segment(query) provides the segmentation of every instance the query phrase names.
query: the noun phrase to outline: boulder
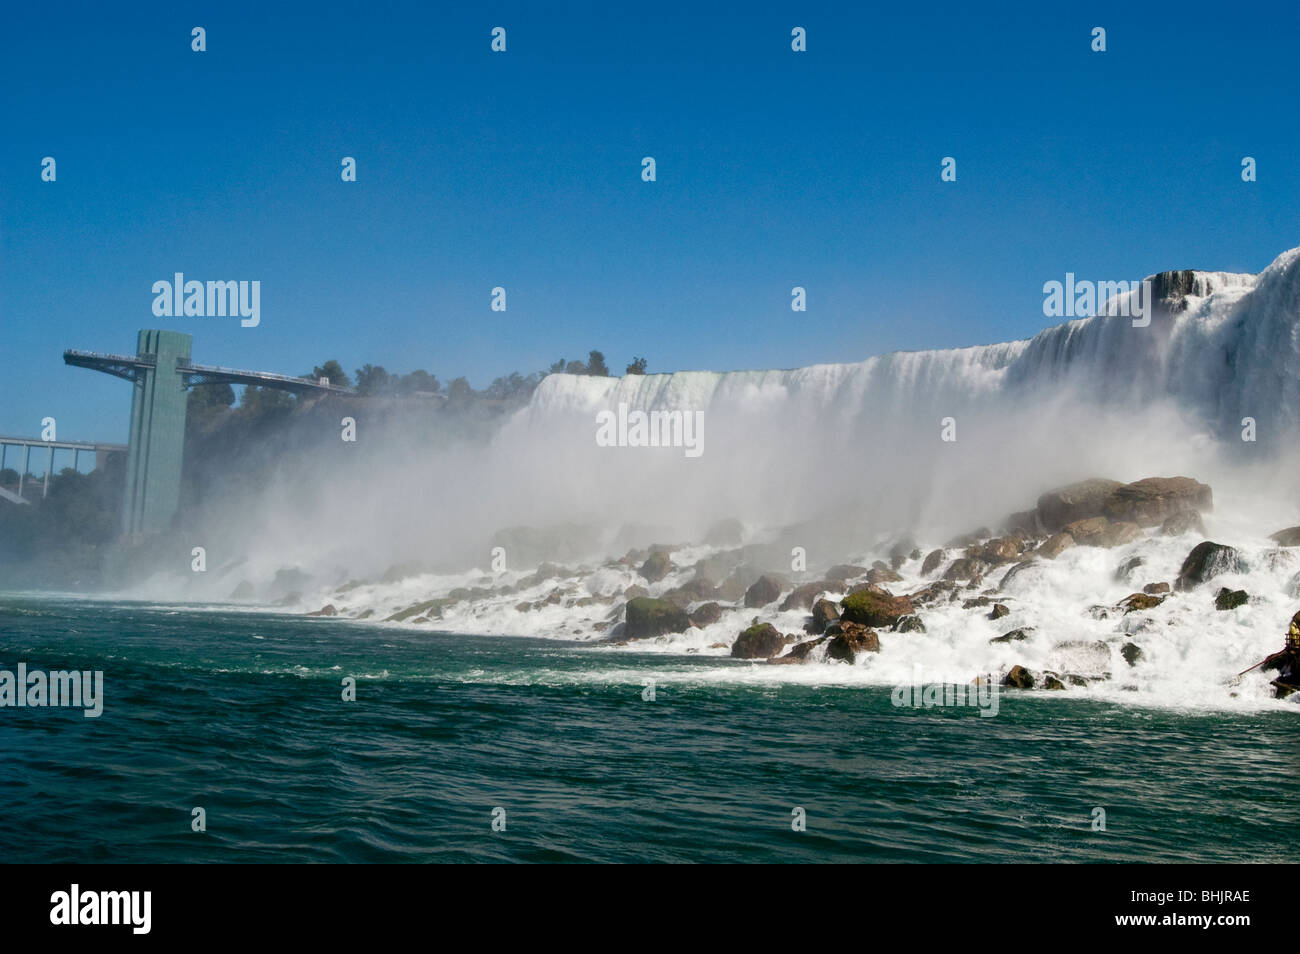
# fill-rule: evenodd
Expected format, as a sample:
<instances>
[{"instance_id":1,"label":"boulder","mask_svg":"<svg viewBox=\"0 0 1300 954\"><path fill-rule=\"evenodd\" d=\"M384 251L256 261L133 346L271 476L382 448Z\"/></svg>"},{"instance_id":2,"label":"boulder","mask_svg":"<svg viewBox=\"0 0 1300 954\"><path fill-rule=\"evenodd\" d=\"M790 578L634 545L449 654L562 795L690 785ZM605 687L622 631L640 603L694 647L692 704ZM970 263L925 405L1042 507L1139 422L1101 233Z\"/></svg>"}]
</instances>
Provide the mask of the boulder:
<instances>
[{"instance_id":1,"label":"boulder","mask_svg":"<svg viewBox=\"0 0 1300 954\"><path fill-rule=\"evenodd\" d=\"M652 583L662 580L672 571L672 564L669 553L664 550L658 550L650 554L639 570L640 575Z\"/></svg>"},{"instance_id":2,"label":"boulder","mask_svg":"<svg viewBox=\"0 0 1300 954\"><path fill-rule=\"evenodd\" d=\"M748 659L765 659L776 655L785 647L786 638L770 623L756 623L741 632L733 644L730 653L733 658Z\"/></svg>"},{"instance_id":3,"label":"boulder","mask_svg":"<svg viewBox=\"0 0 1300 954\"><path fill-rule=\"evenodd\" d=\"M691 626L691 621L685 610L670 601L641 596L631 599L626 603L624 636L629 639L649 638L670 633L686 632Z\"/></svg>"},{"instance_id":4,"label":"boulder","mask_svg":"<svg viewBox=\"0 0 1300 954\"><path fill-rule=\"evenodd\" d=\"M1099 516L1078 520L1066 525L1063 532L1069 534L1078 545L1108 548L1132 541L1141 535L1141 529L1136 523L1126 522L1114 522L1105 517Z\"/></svg>"},{"instance_id":5,"label":"boulder","mask_svg":"<svg viewBox=\"0 0 1300 954\"><path fill-rule=\"evenodd\" d=\"M1037 548L1036 553L1048 559L1054 559L1067 549L1075 545L1075 540L1071 534L1064 532L1057 532L1052 535Z\"/></svg>"},{"instance_id":6,"label":"boulder","mask_svg":"<svg viewBox=\"0 0 1300 954\"><path fill-rule=\"evenodd\" d=\"M744 595L744 606L748 608L757 608L765 606L773 602L780 596L783 587L781 581L772 575L762 575L746 591Z\"/></svg>"},{"instance_id":7,"label":"boulder","mask_svg":"<svg viewBox=\"0 0 1300 954\"><path fill-rule=\"evenodd\" d=\"M1099 478L1093 478L1047 492L1038 498L1036 511L1038 520L1047 531L1055 533L1074 521L1102 514L1106 502L1114 491L1123 485L1118 481Z\"/></svg>"},{"instance_id":8,"label":"boulder","mask_svg":"<svg viewBox=\"0 0 1300 954\"><path fill-rule=\"evenodd\" d=\"M1044 674L1043 687L1046 690L1054 690L1059 691L1067 688L1064 682L1054 673L1048 672Z\"/></svg>"},{"instance_id":9,"label":"boulder","mask_svg":"<svg viewBox=\"0 0 1300 954\"><path fill-rule=\"evenodd\" d=\"M1152 609L1164 602L1166 598L1165 596L1142 593L1134 593L1120 601L1116 608L1123 610L1124 614L1139 611L1144 611Z\"/></svg>"},{"instance_id":10,"label":"boulder","mask_svg":"<svg viewBox=\"0 0 1300 954\"><path fill-rule=\"evenodd\" d=\"M1171 588L1169 584L1165 582L1147 583L1143 588L1143 593L1153 595L1166 594L1170 592Z\"/></svg>"},{"instance_id":11,"label":"boulder","mask_svg":"<svg viewBox=\"0 0 1300 954\"><path fill-rule=\"evenodd\" d=\"M968 548L966 552L966 556L987 564L996 565L1015 561L1019 559L1021 551L1020 540L1013 537L1007 536L989 540L983 544Z\"/></svg>"},{"instance_id":12,"label":"boulder","mask_svg":"<svg viewBox=\"0 0 1300 954\"><path fill-rule=\"evenodd\" d=\"M1241 567L1240 558L1235 548L1206 540L1193 548L1182 564L1174 589L1181 591L1189 590L1222 573L1237 572Z\"/></svg>"},{"instance_id":13,"label":"boulder","mask_svg":"<svg viewBox=\"0 0 1300 954\"><path fill-rule=\"evenodd\" d=\"M1032 689L1035 682L1034 674L1020 665L1015 665L1008 672L1004 678L1003 685L1010 688L1021 689Z\"/></svg>"},{"instance_id":14,"label":"boulder","mask_svg":"<svg viewBox=\"0 0 1300 954\"><path fill-rule=\"evenodd\" d=\"M1300 546L1300 526L1285 529L1271 535L1269 539L1283 547L1295 547Z\"/></svg>"},{"instance_id":15,"label":"boulder","mask_svg":"<svg viewBox=\"0 0 1300 954\"><path fill-rule=\"evenodd\" d=\"M812 608L811 632L823 633L830 624L839 619L839 612L835 603L825 598L816 600Z\"/></svg>"},{"instance_id":16,"label":"boulder","mask_svg":"<svg viewBox=\"0 0 1300 954\"><path fill-rule=\"evenodd\" d=\"M1135 666L1138 661L1143 658L1143 651L1138 645L1132 642L1126 642L1121 646L1120 653L1125 662L1131 667Z\"/></svg>"},{"instance_id":17,"label":"boulder","mask_svg":"<svg viewBox=\"0 0 1300 954\"><path fill-rule=\"evenodd\" d=\"M689 616L690 621L695 627L702 628L717 622L721 619L723 611L721 606L716 602L707 602L696 608Z\"/></svg>"},{"instance_id":18,"label":"boulder","mask_svg":"<svg viewBox=\"0 0 1300 954\"><path fill-rule=\"evenodd\" d=\"M927 631L923 621L919 615L911 614L899 618L893 626L893 631L900 633L904 633L919 632L923 633Z\"/></svg>"},{"instance_id":19,"label":"boulder","mask_svg":"<svg viewBox=\"0 0 1300 954\"><path fill-rule=\"evenodd\" d=\"M1215 599L1216 610L1223 611L1233 610L1247 603L1250 598L1245 590L1232 590L1223 586L1218 592Z\"/></svg>"},{"instance_id":20,"label":"boulder","mask_svg":"<svg viewBox=\"0 0 1300 954\"><path fill-rule=\"evenodd\" d=\"M305 615L311 617L334 617L338 615L337 608L332 604L328 604L316 611L306 613Z\"/></svg>"},{"instance_id":21,"label":"boulder","mask_svg":"<svg viewBox=\"0 0 1300 954\"><path fill-rule=\"evenodd\" d=\"M874 566L867 572L866 579L869 583L878 584L903 581L903 577L888 567L884 566Z\"/></svg>"},{"instance_id":22,"label":"boulder","mask_svg":"<svg viewBox=\"0 0 1300 954\"><path fill-rule=\"evenodd\" d=\"M1103 513L1114 521L1124 521L1137 524L1141 527L1158 526L1168 517L1182 511L1206 511L1213 508L1212 488L1189 477L1151 477L1129 483L1115 489L1105 504Z\"/></svg>"},{"instance_id":23,"label":"boulder","mask_svg":"<svg viewBox=\"0 0 1300 954\"><path fill-rule=\"evenodd\" d=\"M1005 522L1005 529L1010 532L1020 532L1031 538L1038 537L1042 535L1042 528L1035 510L1012 513Z\"/></svg>"},{"instance_id":24,"label":"boulder","mask_svg":"<svg viewBox=\"0 0 1300 954\"><path fill-rule=\"evenodd\" d=\"M1116 582L1127 582L1133 571L1145 563L1144 559L1139 556L1133 556L1121 563L1114 573L1114 578Z\"/></svg>"},{"instance_id":25,"label":"boulder","mask_svg":"<svg viewBox=\"0 0 1300 954\"><path fill-rule=\"evenodd\" d=\"M827 658L853 663L860 652L880 652L880 646L877 634L867 626L842 619L831 625L827 632L829 639L826 652Z\"/></svg>"},{"instance_id":26,"label":"boulder","mask_svg":"<svg viewBox=\"0 0 1300 954\"><path fill-rule=\"evenodd\" d=\"M1010 631L1002 635L989 640L990 644L1001 644L1022 641L1028 638L1028 634L1034 631L1034 627L1025 627Z\"/></svg>"},{"instance_id":27,"label":"boulder","mask_svg":"<svg viewBox=\"0 0 1300 954\"><path fill-rule=\"evenodd\" d=\"M913 614L914 606L907 596L895 596L884 590L875 588L851 593L842 602L841 620L866 626L893 626L901 617Z\"/></svg>"},{"instance_id":28,"label":"boulder","mask_svg":"<svg viewBox=\"0 0 1300 954\"><path fill-rule=\"evenodd\" d=\"M1165 518L1160 527L1160 534L1167 536L1179 536L1192 532L1203 537L1206 532L1203 521L1200 514L1194 510L1179 510Z\"/></svg>"},{"instance_id":29,"label":"boulder","mask_svg":"<svg viewBox=\"0 0 1300 954\"><path fill-rule=\"evenodd\" d=\"M921 568L921 572L923 576L927 576L937 570L945 558L945 551L942 549L937 549L930 552L925 558Z\"/></svg>"},{"instance_id":30,"label":"boulder","mask_svg":"<svg viewBox=\"0 0 1300 954\"><path fill-rule=\"evenodd\" d=\"M779 607L782 612L797 609L810 610L816 599L823 592L838 588L833 581L824 580L801 585L795 588L785 599Z\"/></svg>"},{"instance_id":31,"label":"boulder","mask_svg":"<svg viewBox=\"0 0 1300 954\"><path fill-rule=\"evenodd\" d=\"M696 576L686 583L662 594L662 598L683 606L694 602L711 600L715 597L717 588L708 577L697 572Z\"/></svg>"},{"instance_id":32,"label":"boulder","mask_svg":"<svg viewBox=\"0 0 1300 954\"><path fill-rule=\"evenodd\" d=\"M1009 609L1004 604L996 603L988 615L989 620L997 620L1009 614Z\"/></svg>"},{"instance_id":33,"label":"boulder","mask_svg":"<svg viewBox=\"0 0 1300 954\"><path fill-rule=\"evenodd\" d=\"M832 637L826 636L821 636L817 638L797 643L785 655L769 658L769 663L780 664L789 664L806 663L813 649Z\"/></svg>"},{"instance_id":34,"label":"boulder","mask_svg":"<svg viewBox=\"0 0 1300 954\"><path fill-rule=\"evenodd\" d=\"M982 577L984 566L980 561L966 557L955 559L944 574L942 579L949 580L968 580L978 577Z\"/></svg>"}]
</instances>

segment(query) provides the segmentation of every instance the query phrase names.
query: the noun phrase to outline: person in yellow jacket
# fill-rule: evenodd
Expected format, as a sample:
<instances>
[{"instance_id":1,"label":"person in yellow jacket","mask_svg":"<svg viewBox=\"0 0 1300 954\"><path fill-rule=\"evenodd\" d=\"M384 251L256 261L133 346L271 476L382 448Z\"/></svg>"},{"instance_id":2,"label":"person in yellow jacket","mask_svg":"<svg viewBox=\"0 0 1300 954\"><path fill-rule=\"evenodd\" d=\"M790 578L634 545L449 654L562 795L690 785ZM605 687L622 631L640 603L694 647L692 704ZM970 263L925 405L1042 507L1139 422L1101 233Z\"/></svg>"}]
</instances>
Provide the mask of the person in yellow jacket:
<instances>
[{"instance_id":1,"label":"person in yellow jacket","mask_svg":"<svg viewBox=\"0 0 1300 954\"><path fill-rule=\"evenodd\" d=\"M1284 649L1269 656L1259 666L1264 671L1276 670L1279 676L1271 682L1276 690L1276 698L1284 698L1292 693L1300 690L1300 612L1296 612L1291 621L1287 632Z\"/></svg>"}]
</instances>

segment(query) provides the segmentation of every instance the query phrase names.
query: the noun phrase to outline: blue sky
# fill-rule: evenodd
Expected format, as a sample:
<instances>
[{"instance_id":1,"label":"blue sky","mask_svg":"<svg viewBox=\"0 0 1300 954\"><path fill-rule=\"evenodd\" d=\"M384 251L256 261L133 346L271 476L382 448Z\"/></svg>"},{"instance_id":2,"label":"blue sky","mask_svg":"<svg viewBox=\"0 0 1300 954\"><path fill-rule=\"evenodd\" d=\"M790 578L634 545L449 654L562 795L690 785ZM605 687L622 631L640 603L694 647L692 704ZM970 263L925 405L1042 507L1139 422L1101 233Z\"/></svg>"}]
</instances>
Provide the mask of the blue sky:
<instances>
[{"instance_id":1,"label":"blue sky","mask_svg":"<svg viewBox=\"0 0 1300 954\"><path fill-rule=\"evenodd\" d=\"M784 367L1026 337L1044 328L1042 282L1075 274L1116 281L1180 266L1256 272L1300 239L1300 196L1293 68L1299 14L1293 4L1260 5L1229 14L1193 5L1072 4L1019 6L710 5L483 4L452 9L426 3L290 5L185 4L10 6L0 47L0 178L0 434L37 436L42 416L56 416L61 439L125 440L129 394L125 382L61 364L64 347L130 352L139 328L163 326L193 333L196 361L300 374L326 359L467 377L475 386L600 348L615 371L640 354L653 370ZM261 326L245 330L234 318L154 318L151 285L181 270L189 278L261 281ZM791 286L807 288L808 312L790 311ZM507 28L507 53L490 52L491 27ZM808 29L808 52L790 51L791 27ZM357 158L358 182L340 181L341 157ZM941 157L957 158L957 182L940 182ZM641 157L656 157L658 182L641 182ZM508 312L490 311L490 290L507 288ZM1092 27L1107 28L1107 53L1090 51ZM207 29L207 52L190 51L191 27ZM1259 181L1242 183L1240 162L1255 156ZM57 182L40 181L42 157L56 157Z\"/></svg>"}]
</instances>

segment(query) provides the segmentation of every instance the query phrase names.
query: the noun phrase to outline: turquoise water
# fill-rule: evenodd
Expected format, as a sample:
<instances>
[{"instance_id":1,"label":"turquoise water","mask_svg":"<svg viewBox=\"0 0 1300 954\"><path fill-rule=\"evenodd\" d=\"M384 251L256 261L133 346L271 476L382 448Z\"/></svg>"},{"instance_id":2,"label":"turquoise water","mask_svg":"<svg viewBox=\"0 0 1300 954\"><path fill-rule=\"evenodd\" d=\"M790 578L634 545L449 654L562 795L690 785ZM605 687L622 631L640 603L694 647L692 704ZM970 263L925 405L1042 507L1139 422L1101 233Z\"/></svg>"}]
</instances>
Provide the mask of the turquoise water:
<instances>
[{"instance_id":1,"label":"turquoise water","mask_svg":"<svg viewBox=\"0 0 1300 954\"><path fill-rule=\"evenodd\" d=\"M318 861L1291 861L1300 745L1294 714L1161 710L1042 694L1003 694L997 717L981 718L975 709L896 709L888 689L753 682L750 663L543 640L465 636L205 608L10 595L0 598L0 668L104 670L104 713L92 720L76 709L0 709L0 848L10 860L61 862ZM190 831L193 807L206 810L207 832ZM342 701L344 676L357 677L357 701ZM1093 807L1105 808L1107 831L1092 831ZM796 806L806 812L807 830L791 830ZM496 807L504 809L505 831L491 828ZM653 702L643 699L645 679L655 679Z\"/></svg>"}]
</instances>

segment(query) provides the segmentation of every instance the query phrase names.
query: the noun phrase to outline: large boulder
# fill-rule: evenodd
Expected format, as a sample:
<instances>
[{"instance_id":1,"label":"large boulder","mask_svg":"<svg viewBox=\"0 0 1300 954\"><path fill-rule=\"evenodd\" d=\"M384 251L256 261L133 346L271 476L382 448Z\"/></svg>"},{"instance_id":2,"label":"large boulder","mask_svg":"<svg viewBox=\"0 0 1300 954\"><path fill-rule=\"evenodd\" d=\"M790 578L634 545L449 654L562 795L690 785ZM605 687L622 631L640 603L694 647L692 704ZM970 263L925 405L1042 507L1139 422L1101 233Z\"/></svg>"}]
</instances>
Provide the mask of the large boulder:
<instances>
[{"instance_id":1,"label":"large boulder","mask_svg":"<svg viewBox=\"0 0 1300 954\"><path fill-rule=\"evenodd\" d=\"M689 619L694 626L701 628L717 622L721 619L723 611L721 606L716 602L706 602L698 607L690 614Z\"/></svg>"},{"instance_id":2,"label":"large boulder","mask_svg":"<svg viewBox=\"0 0 1300 954\"><path fill-rule=\"evenodd\" d=\"M1237 572L1241 566L1239 555L1235 548L1206 540L1193 548L1182 564L1174 589L1182 591L1191 589L1222 573Z\"/></svg>"},{"instance_id":3,"label":"large boulder","mask_svg":"<svg viewBox=\"0 0 1300 954\"><path fill-rule=\"evenodd\" d=\"M1141 534L1141 529L1136 523L1128 522L1112 521L1102 515L1074 521L1066 525L1063 532L1069 535L1077 545L1110 548L1137 539Z\"/></svg>"},{"instance_id":4,"label":"large boulder","mask_svg":"<svg viewBox=\"0 0 1300 954\"><path fill-rule=\"evenodd\" d=\"M1119 602L1117 606L1126 615L1132 612L1146 611L1155 608L1165 601L1166 596L1143 593L1134 593Z\"/></svg>"},{"instance_id":5,"label":"large boulder","mask_svg":"<svg viewBox=\"0 0 1300 954\"><path fill-rule=\"evenodd\" d=\"M829 625L841 617L835 602L823 598L816 601L812 608L812 620L807 628L809 632L819 634L824 632Z\"/></svg>"},{"instance_id":6,"label":"large boulder","mask_svg":"<svg viewBox=\"0 0 1300 954\"><path fill-rule=\"evenodd\" d=\"M843 619L831 625L826 634L830 636L826 652L827 658L844 661L853 664L858 654L865 652L880 652L880 646L877 634L867 626Z\"/></svg>"},{"instance_id":7,"label":"large boulder","mask_svg":"<svg viewBox=\"0 0 1300 954\"><path fill-rule=\"evenodd\" d=\"M882 627L894 625L900 618L914 613L914 606L907 596L894 596L885 590L873 587L849 594L842 602L841 619L869 627L877 626Z\"/></svg>"},{"instance_id":8,"label":"large boulder","mask_svg":"<svg viewBox=\"0 0 1300 954\"><path fill-rule=\"evenodd\" d=\"M1093 478L1050 491L1040 496L1037 503L1038 520L1046 530L1053 533L1059 531L1071 522L1103 513L1105 504L1113 492L1124 484L1120 482L1101 478Z\"/></svg>"},{"instance_id":9,"label":"large boulder","mask_svg":"<svg viewBox=\"0 0 1300 954\"><path fill-rule=\"evenodd\" d=\"M782 612L797 609L810 610L817 597L827 590L838 589L834 582L824 580L801 585L795 588L783 601L779 608Z\"/></svg>"},{"instance_id":10,"label":"large boulder","mask_svg":"<svg viewBox=\"0 0 1300 954\"><path fill-rule=\"evenodd\" d=\"M1181 511L1208 511L1213 507L1212 491L1209 486L1191 478L1181 477L1151 477L1132 482L1116 489L1105 503L1104 514L1113 520L1135 523L1143 527L1158 526L1168 517Z\"/></svg>"},{"instance_id":11,"label":"large boulder","mask_svg":"<svg viewBox=\"0 0 1300 954\"><path fill-rule=\"evenodd\" d=\"M988 564L996 565L1019 560L1021 551L1020 540L1012 535L988 540L983 544L968 548L966 552L966 556Z\"/></svg>"},{"instance_id":12,"label":"large boulder","mask_svg":"<svg viewBox=\"0 0 1300 954\"><path fill-rule=\"evenodd\" d=\"M1230 611L1246 604L1249 600L1248 592L1241 590L1231 590L1224 586L1218 592L1215 599L1216 610L1223 611Z\"/></svg>"},{"instance_id":13,"label":"large boulder","mask_svg":"<svg viewBox=\"0 0 1300 954\"><path fill-rule=\"evenodd\" d=\"M969 580L982 576L985 567L981 561L967 557L962 557L953 561L943 575L943 579L952 581Z\"/></svg>"},{"instance_id":14,"label":"large boulder","mask_svg":"<svg viewBox=\"0 0 1300 954\"><path fill-rule=\"evenodd\" d=\"M1071 534L1064 532L1057 532L1052 535L1037 548L1036 553L1048 559L1055 559L1067 549L1075 545L1075 541Z\"/></svg>"},{"instance_id":15,"label":"large boulder","mask_svg":"<svg viewBox=\"0 0 1300 954\"><path fill-rule=\"evenodd\" d=\"M672 571L672 564L669 553L664 550L657 550L649 555L639 570L640 575L651 583L657 582L665 578Z\"/></svg>"},{"instance_id":16,"label":"large boulder","mask_svg":"<svg viewBox=\"0 0 1300 954\"><path fill-rule=\"evenodd\" d=\"M1190 533L1204 536L1206 532L1201 515L1195 510L1186 509L1174 512L1165 518L1160 527L1160 534L1167 536L1178 536Z\"/></svg>"},{"instance_id":17,"label":"large boulder","mask_svg":"<svg viewBox=\"0 0 1300 954\"><path fill-rule=\"evenodd\" d=\"M683 585L662 593L662 598L680 605L687 605L694 602L711 600L715 597L717 588L707 576L697 572L694 578Z\"/></svg>"},{"instance_id":18,"label":"large boulder","mask_svg":"<svg viewBox=\"0 0 1300 954\"><path fill-rule=\"evenodd\" d=\"M1275 542L1280 546L1285 547L1295 547L1300 546L1300 525L1282 530L1271 535L1269 539Z\"/></svg>"},{"instance_id":19,"label":"large boulder","mask_svg":"<svg viewBox=\"0 0 1300 954\"><path fill-rule=\"evenodd\" d=\"M624 631L624 636L629 639L649 638L670 633L686 632L691 626L691 621L685 610L670 601L645 597L638 597L628 601L625 610L626 619Z\"/></svg>"},{"instance_id":20,"label":"large boulder","mask_svg":"<svg viewBox=\"0 0 1300 954\"><path fill-rule=\"evenodd\" d=\"M731 653L732 658L749 659L765 659L776 655L785 647L785 638L771 623L756 623L741 632L732 646Z\"/></svg>"},{"instance_id":21,"label":"large boulder","mask_svg":"<svg viewBox=\"0 0 1300 954\"><path fill-rule=\"evenodd\" d=\"M748 608L757 608L765 606L773 602L780 596L783 587L781 581L772 575L762 575L746 591L744 595L744 606Z\"/></svg>"},{"instance_id":22,"label":"large boulder","mask_svg":"<svg viewBox=\"0 0 1300 954\"><path fill-rule=\"evenodd\" d=\"M942 563L945 558L945 551L942 549L935 549L926 556L921 567L921 572L923 576L927 576L934 572Z\"/></svg>"},{"instance_id":23,"label":"large boulder","mask_svg":"<svg viewBox=\"0 0 1300 954\"><path fill-rule=\"evenodd\" d=\"M842 564L831 567L825 574L827 580L841 582L862 577L868 572L868 568L859 565Z\"/></svg>"},{"instance_id":24,"label":"large boulder","mask_svg":"<svg viewBox=\"0 0 1300 954\"><path fill-rule=\"evenodd\" d=\"M1003 685L1010 688L1021 689L1032 689L1036 679L1032 672L1019 665L1015 665L1008 672L1004 678Z\"/></svg>"}]
</instances>

